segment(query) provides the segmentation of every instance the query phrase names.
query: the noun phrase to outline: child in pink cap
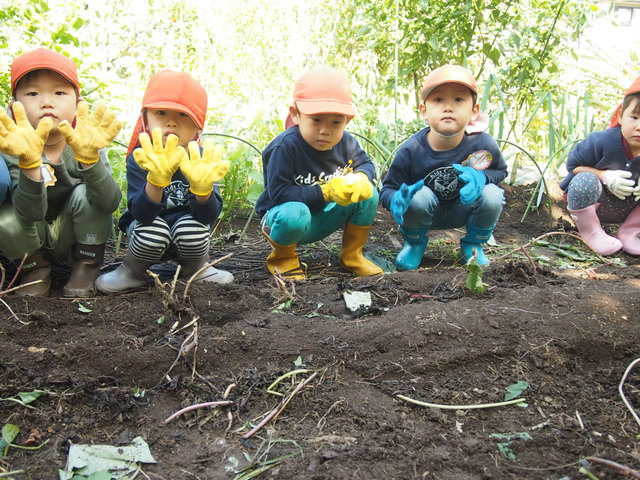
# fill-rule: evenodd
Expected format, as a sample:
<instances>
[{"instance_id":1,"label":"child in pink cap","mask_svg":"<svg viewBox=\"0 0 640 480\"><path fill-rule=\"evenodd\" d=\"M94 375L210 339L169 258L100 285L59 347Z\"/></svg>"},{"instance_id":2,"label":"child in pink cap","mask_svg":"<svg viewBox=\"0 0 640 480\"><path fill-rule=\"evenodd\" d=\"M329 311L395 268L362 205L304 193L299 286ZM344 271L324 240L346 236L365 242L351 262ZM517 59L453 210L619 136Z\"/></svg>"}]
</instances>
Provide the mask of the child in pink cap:
<instances>
[{"instance_id":1,"label":"child in pink cap","mask_svg":"<svg viewBox=\"0 0 640 480\"><path fill-rule=\"evenodd\" d=\"M622 103L616 111L607 130L592 133L570 152L566 166L569 174L560 184L566 195L568 209L582 238L592 250L601 255L610 255L622 250L631 255L640 255L640 183L640 77L638 77L625 93ZM621 224L616 236L610 236L602 228L602 223Z\"/></svg>"},{"instance_id":2,"label":"child in pink cap","mask_svg":"<svg viewBox=\"0 0 640 480\"><path fill-rule=\"evenodd\" d=\"M405 241L394 262L399 271L418 269L428 244L428 233L433 230L447 230L464 226L467 234L460 239L460 259L467 263L474 255L480 265L491 262L484 252L484 246L491 236L500 216L504 203L504 191L498 186L507 175L507 165L495 140L482 130L478 100L478 87L472 73L462 66L450 64L434 69L425 79L421 93L420 114L428 125L413 135L399 148L384 180L380 195L381 205L390 211L398 224Z\"/></svg>"},{"instance_id":3,"label":"child in pink cap","mask_svg":"<svg viewBox=\"0 0 640 480\"><path fill-rule=\"evenodd\" d=\"M296 252L296 245L315 242L344 227L342 247L339 253L340 265L358 276L382 274L382 269L365 258L362 252L377 210L378 194L372 183L375 176L374 165L353 136L344 130L355 114L350 85L345 75L330 67L318 66L304 73L296 82L287 122L290 127L270 143L263 152L264 191L256 202L256 211L262 218L263 231L273 249L266 262L269 272L300 281L306 279Z\"/></svg>"}]
</instances>

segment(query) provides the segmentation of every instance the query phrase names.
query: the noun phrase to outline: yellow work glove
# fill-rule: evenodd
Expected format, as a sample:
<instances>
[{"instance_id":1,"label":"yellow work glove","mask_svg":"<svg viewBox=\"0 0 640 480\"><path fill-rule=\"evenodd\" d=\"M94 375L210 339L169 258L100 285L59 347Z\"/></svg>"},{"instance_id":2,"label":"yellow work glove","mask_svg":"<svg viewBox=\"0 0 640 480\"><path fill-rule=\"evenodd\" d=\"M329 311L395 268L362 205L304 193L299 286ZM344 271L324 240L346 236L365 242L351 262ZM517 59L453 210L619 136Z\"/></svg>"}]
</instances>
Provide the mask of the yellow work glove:
<instances>
[{"instance_id":1,"label":"yellow work glove","mask_svg":"<svg viewBox=\"0 0 640 480\"><path fill-rule=\"evenodd\" d=\"M202 157L200 154L200 148L196 142L189 142L189 158L184 158L180 164L180 169L189 182L191 192L196 195L203 196L209 195L213 190L214 183L218 182L229 171L230 161L221 159L224 152L224 146L214 144L213 140L208 139L203 142L203 148Z\"/></svg>"},{"instance_id":2,"label":"yellow work glove","mask_svg":"<svg viewBox=\"0 0 640 480\"><path fill-rule=\"evenodd\" d=\"M18 101L13 104L13 111L16 121L10 118L4 110L0 109L0 148L4 153L18 157L18 167L25 169L31 169L39 167L42 162L42 155L45 142L53 126L53 120L49 117L43 118L38 124L37 129L34 130L27 117L23 105Z\"/></svg>"},{"instance_id":3,"label":"yellow work glove","mask_svg":"<svg viewBox=\"0 0 640 480\"><path fill-rule=\"evenodd\" d=\"M356 202L369 199L373 194L373 187L367 175L361 172L347 174L339 177L335 177L331 179L325 184L321 186L325 201L333 201L343 207Z\"/></svg>"},{"instance_id":4,"label":"yellow work glove","mask_svg":"<svg viewBox=\"0 0 640 480\"><path fill-rule=\"evenodd\" d=\"M75 157L79 162L87 164L93 164L97 162L99 158L98 150L107 147L113 140L120 131L122 124L115 118L115 114L107 109L106 105L100 103L89 118L88 112L88 103L82 100L78 105L76 119L76 125L73 129L68 121L64 120L59 124L58 129L73 152Z\"/></svg>"},{"instance_id":5,"label":"yellow work glove","mask_svg":"<svg viewBox=\"0 0 640 480\"><path fill-rule=\"evenodd\" d=\"M324 199L327 202L332 201L341 206L345 207L351 204L352 188L345 180L346 176L332 177L327 183L321 185Z\"/></svg>"},{"instance_id":6,"label":"yellow work glove","mask_svg":"<svg viewBox=\"0 0 640 480\"><path fill-rule=\"evenodd\" d=\"M349 173L345 177L347 184L352 188L351 201L353 203L371 198L373 194L373 186L367 175L363 172Z\"/></svg>"},{"instance_id":7,"label":"yellow work glove","mask_svg":"<svg viewBox=\"0 0 640 480\"><path fill-rule=\"evenodd\" d=\"M141 133L139 136L140 143L142 148L134 149L133 154L134 158L140 167L148 172L147 177L147 181L153 185L159 187L166 187L171 183L171 179L181 163L187 156L185 149L178 145L178 137L172 134L168 136L165 146L163 148L162 135L162 131L159 127L152 130L153 145L147 133Z\"/></svg>"}]
</instances>

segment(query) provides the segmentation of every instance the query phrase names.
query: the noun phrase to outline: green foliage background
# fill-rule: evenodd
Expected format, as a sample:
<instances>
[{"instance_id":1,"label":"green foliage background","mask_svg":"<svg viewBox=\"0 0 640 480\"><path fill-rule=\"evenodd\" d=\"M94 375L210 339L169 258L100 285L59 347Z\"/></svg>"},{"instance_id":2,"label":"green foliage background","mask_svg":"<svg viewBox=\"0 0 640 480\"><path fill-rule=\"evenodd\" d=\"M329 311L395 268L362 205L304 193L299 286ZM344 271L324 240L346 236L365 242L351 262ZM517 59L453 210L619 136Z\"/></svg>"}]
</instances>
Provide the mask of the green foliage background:
<instances>
[{"instance_id":1,"label":"green foliage background","mask_svg":"<svg viewBox=\"0 0 640 480\"><path fill-rule=\"evenodd\" d=\"M259 151L282 130L293 84L299 73L320 62L344 70L351 78L358 114L350 129L362 139L383 175L399 143L423 125L417 113L418 93L424 76L432 69L447 62L468 65L483 88L481 105L491 118L490 133L504 142L506 156L514 163L512 182L521 163L535 161L546 174L556 174L572 144L593 129L603 128L628 81L605 69L584 76L579 74L575 44L588 21L607 13L588 0L506 0L464 0L459 2L422 0L337 0L333 2L276 0L197 1L119 0L104 2L24 0L0 0L0 101L9 102L9 68L14 57L39 46L51 47L74 59L81 74L83 95L91 103L103 101L116 111L125 125L117 141L127 144L146 84L153 72L165 68L188 71L204 85L209 94L209 112L206 130L227 147L234 164L224 192L227 213L234 207L251 207L261 188ZM121 146L109 152L119 180L126 187Z\"/></svg>"}]
</instances>

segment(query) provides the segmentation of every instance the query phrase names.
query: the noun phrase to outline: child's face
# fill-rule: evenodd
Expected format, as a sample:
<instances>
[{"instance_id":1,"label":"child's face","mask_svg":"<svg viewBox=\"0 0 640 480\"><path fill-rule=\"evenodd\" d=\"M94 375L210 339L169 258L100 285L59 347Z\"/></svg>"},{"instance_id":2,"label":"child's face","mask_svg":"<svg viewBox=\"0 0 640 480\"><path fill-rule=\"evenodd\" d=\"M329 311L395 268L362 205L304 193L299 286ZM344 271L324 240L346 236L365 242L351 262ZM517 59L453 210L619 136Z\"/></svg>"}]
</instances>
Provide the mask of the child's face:
<instances>
[{"instance_id":1,"label":"child's face","mask_svg":"<svg viewBox=\"0 0 640 480\"><path fill-rule=\"evenodd\" d=\"M300 112L295 107L291 107L290 111L293 121L299 126L302 137L311 147L319 151L326 151L331 149L341 140L348 121L348 117L342 114L326 113L311 115L307 115Z\"/></svg>"},{"instance_id":2,"label":"child's face","mask_svg":"<svg viewBox=\"0 0 640 480\"><path fill-rule=\"evenodd\" d=\"M640 114L636 109L639 100L635 100L621 113L619 120L621 127L621 133L626 140L634 156L640 156Z\"/></svg>"},{"instance_id":3,"label":"child's face","mask_svg":"<svg viewBox=\"0 0 640 480\"><path fill-rule=\"evenodd\" d=\"M189 142L196 140L197 135L201 132L191 117L187 114L176 110L146 108L146 126L148 131L153 131L154 128L161 128L163 136L163 145L166 144L167 135L173 134L177 136L179 141L178 144L186 149Z\"/></svg>"},{"instance_id":4,"label":"child's face","mask_svg":"<svg viewBox=\"0 0 640 480\"><path fill-rule=\"evenodd\" d=\"M431 128L441 135L446 137L453 136L463 132L469 122L475 118L479 111L479 106L474 104L472 93L470 89L463 85L455 83L446 83L437 87L430 92L427 98L420 106L420 111L423 119L428 122Z\"/></svg>"},{"instance_id":5,"label":"child's face","mask_svg":"<svg viewBox=\"0 0 640 480\"><path fill-rule=\"evenodd\" d=\"M15 99L24 105L27 118L34 129L43 117L50 117L53 121L53 128L50 135L57 133L57 126L65 119L71 124L76 116L77 108L77 95L74 86L62 76L50 70L41 70L18 81L15 92Z\"/></svg>"}]
</instances>

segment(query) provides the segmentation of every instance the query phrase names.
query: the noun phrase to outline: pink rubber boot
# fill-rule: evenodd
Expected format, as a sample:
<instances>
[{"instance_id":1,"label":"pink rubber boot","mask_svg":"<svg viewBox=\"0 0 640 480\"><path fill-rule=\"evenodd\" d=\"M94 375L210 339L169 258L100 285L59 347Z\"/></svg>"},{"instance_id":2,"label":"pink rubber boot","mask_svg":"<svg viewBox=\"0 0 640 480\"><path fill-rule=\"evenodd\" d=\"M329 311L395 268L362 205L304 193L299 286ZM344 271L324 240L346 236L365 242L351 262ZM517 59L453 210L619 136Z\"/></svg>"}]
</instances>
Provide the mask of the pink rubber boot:
<instances>
[{"instance_id":1,"label":"pink rubber boot","mask_svg":"<svg viewBox=\"0 0 640 480\"><path fill-rule=\"evenodd\" d=\"M596 211L600 204L595 204L579 210L568 210L579 232L581 237L595 253L602 255L610 255L619 251L622 247L622 242L616 238L609 235L603 230L598 216Z\"/></svg>"},{"instance_id":2,"label":"pink rubber boot","mask_svg":"<svg viewBox=\"0 0 640 480\"><path fill-rule=\"evenodd\" d=\"M630 255L640 255L640 239L638 235L640 234L640 207L636 207L627 217L620 227L616 237L621 241L623 250Z\"/></svg>"}]
</instances>

